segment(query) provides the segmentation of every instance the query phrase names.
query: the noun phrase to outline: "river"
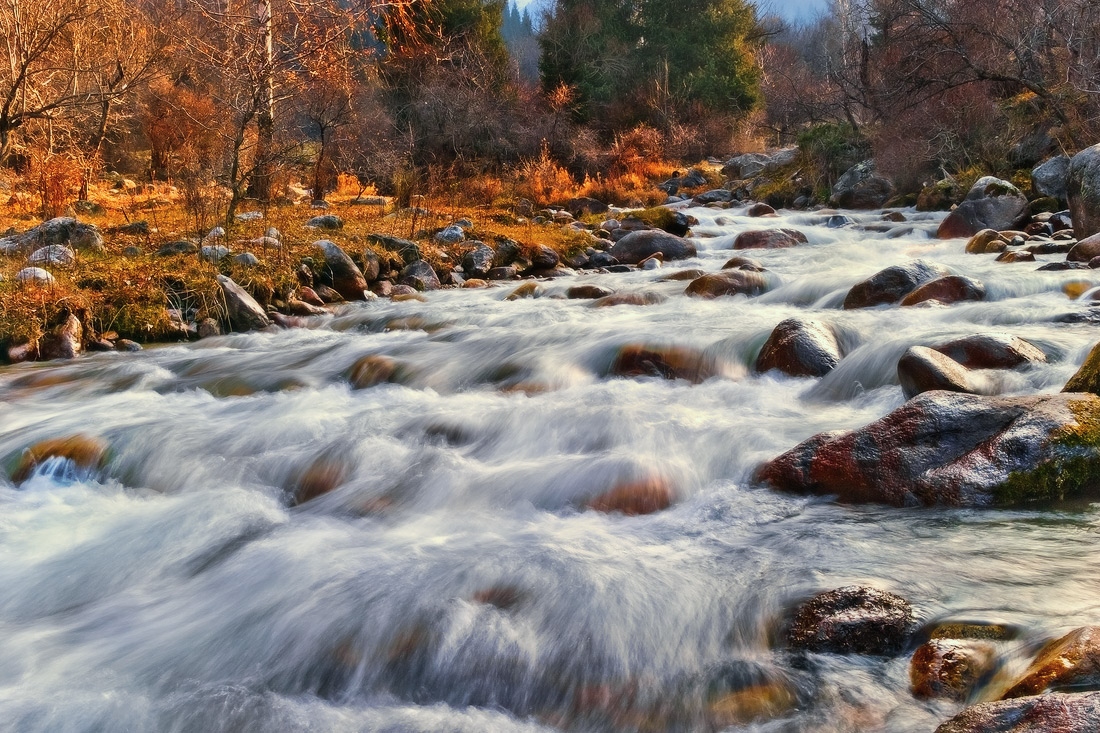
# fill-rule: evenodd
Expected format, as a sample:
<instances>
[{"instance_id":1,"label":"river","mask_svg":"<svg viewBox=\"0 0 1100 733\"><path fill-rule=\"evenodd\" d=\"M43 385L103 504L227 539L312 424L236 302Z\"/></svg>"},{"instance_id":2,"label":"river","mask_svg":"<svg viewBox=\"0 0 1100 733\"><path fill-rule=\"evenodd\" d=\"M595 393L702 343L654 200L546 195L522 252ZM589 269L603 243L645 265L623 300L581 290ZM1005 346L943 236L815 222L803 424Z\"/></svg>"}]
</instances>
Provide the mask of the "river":
<instances>
[{"instance_id":1,"label":"river","mask_svg":"<svg viewBox=\"0 0 1100 733\"><path fill-rule=\"evenodd\" d=\"M352 731L705 730L724 726L757 731L931 731L962 704L916 701L908 691L908 658L817 655L796 660L776 642L779 622L792 604L818 591L855 583L875 585L910 599L920 620L963 619L1015 624L1023 635L1002 648L1007 670L1020 669L1038 642L1100 619L1094 572L1100 561L1100 511L1089 504L1044 511L902 509L777 494L750 481L755 467L817 432L862 426L904 403L894 367L905 348L981 332L1006 331L1039 345L1050 363L980 375L991 394L1058 392L1097 339L1096 325L1064 321L1088 308L1063 294L1063 285L1100 274L1034 271L1037 265L964 254L962 241L932 238L941 215L905 211L908 223L885 224L880 213L849 213L860 225L829 229L822 214L790 213L777 220L748 219L742 210L694 209L699 258L651 271L570 277L542 283L543 297L505 301L515 286L431 292L421 301L351 304L312 328L228 336L122 354L0 368L0 458L8 465L35 441L75 434L99 435L111 445L107 463L92 472L51 460L18 488L0 474L0 729L23 732L162 731ZM919 256L986 283L988 300L937 308L840 309L849 287L882 268ZM763 225L797 227L810 243L789 249L752 252L778 284L763 296L703 300L682 295L686 283L661 279L679 268L720 269L736 233ZM848 352L838 368L820 380L753 374L751 364L775 324L797 314L834 324ZM606 376L618 348L633 343L695 347L727 365L726 376L701 382ZM657 476L676 489L673 507L644 517L600 513L584 505L612 485ZM716 721L708 705L716 689L760 686L778 680L791 696L757 715ZM589 301L553 298L578 282L668 296L661 304L592 308ZM400 364L401 383L352 390L345 375L357 358L383 354ZM299 507L287 495L314 465L337 467L339 488Z\"/></svg>"}]
</instances>

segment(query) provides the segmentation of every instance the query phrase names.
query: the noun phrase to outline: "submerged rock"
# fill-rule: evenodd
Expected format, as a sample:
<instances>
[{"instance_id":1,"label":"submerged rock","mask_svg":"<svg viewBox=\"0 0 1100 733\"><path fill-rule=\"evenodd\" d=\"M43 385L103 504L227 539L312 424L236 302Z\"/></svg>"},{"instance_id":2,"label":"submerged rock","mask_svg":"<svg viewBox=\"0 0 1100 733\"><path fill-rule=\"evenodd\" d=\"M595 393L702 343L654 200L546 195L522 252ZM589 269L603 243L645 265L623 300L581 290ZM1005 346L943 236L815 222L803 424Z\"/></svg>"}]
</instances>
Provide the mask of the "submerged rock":
<instances>
[{"instance_id":1,"label":"submerged rock","mask_svg":"<svg viewBox=\"0 0 1100 733\"><path fill-rule=\"evenodd\" d=\"M627 344L619 350L609 369L609 375L630 377L643 376L655 376L667 379L684 379L693 383L699 383L716 376L732 376L732 370L726 365L699 350L680 346L653 346L642 344Z\"/></svg>"},{"instance_id":2,"label":"submerged rock","mask_svg":"<svg viewBox=\"0 0 1100 733\"><path fill-rule=\"evenodd\" d=\"M17 485L27 480L38 466L52 458L66 459L79 469L94 470L104 465L107 459L109 444L102 438L80 434L66 437L44 440L25 449L19 457L11 473L11 480Z\"/></svg>"},{"instance_id":3,"label":"submerged rock","mask_svg":"<svg viewBox=\"0 0 1100 733\"><path fill-rule=\"evenodd\" d=\"M707 274L692 281L685 290L685 295L707 298L713 298L743 294L751 296L758 295L768 290L768 281L764 276L756 272L737 269Z\"/></svg>"},{"instance_id":4,"label":"submerged rock","mask_svg":"<svg viewBox=\"0 0 1100 733\"><path fill-rule=\"evenodd\" d=\"M760 467L756 478L777 489L797 493L837 496L840 501L851 503L877 502L896 506L935 505L976 507L1021 505L1094 495L1100 486L1100 398L1086 394L1045 395L1028 397L983 397L944 391L922 393L881 419L849 433L822 433Z\"/></svg>"},{"instance_id":5,"label":"submerged rock","mask_svg":"<svg viewBox=\"0 0 1100 733\"><path fill-rule=\"evenodd\" d=\"M1073 733L1100 730L1100 691L1083 694L1068 694L1056 693L981 704L968 708L937 728L935 733L1053 733L1058 732Z\"/></svg>"},{"instance_id":6,"label":"submerged rock","mask_svg":"<svg viewBox=\"0 0 1100 733\"><path fill-rule=\"evenodd\" d=\"M978 685L990 676L997 666L996 648L990 642L970 640L933 639L920 646L914 653L910 663L910 683L914 696L925 699L948 699L960 701L965 700Z\"/></svg>"},{"instance_id":7,"label":"submerged rock","mask_svg":"<svg viewBox=\"0 0 1100 733\"><path fill-rule=\"evenodd\" d=\"M1100 627L1090 626L1077 629L1045 646L1020 679L1013 684L1003 695L1003 699L1016 698L1039 694L1049 690L1100 689Z\"/></svg>"},{"instance_id":8,"label":"submerged rock","mask_svg":"<svg viewBox=\"0 0 1100 733\"><path fill-rule=\"evenodd\" d=\"M641 480L620 484L589 501L586 506L596 511L607 513L621 513L627 516L634 516L650 514L666 509L671 506L675 499L675 493L667 481L658 477L651 477Z\"/></svg>"},{"instance_id":9,"label":"submerged rock","mask_svg":"<svg viewBox=\"0 0 1100 733\"><path fill-rule=\"evenodd\" d=\"M906 600L894 594L865 586L848 586L819 594L801 605L795 613L786 633L787 643L795 649L821 653L891 655L901 651L910 635L914 621L912 608Z\"/></svg>"},{"instance_id":10,"label":"submerged rock","mask_svg":"<svg viewBox=\"0 0 1100 733\"><path fill-rule=\"evenodd\" d=\"M774 329L758 356L755 367L757 372L764 372L774 369L794 377L817 377L824 376L838 365L841 358L840 348L834 332L821 321L792 318L783 321Z\"/></svg>"}]
</instances>

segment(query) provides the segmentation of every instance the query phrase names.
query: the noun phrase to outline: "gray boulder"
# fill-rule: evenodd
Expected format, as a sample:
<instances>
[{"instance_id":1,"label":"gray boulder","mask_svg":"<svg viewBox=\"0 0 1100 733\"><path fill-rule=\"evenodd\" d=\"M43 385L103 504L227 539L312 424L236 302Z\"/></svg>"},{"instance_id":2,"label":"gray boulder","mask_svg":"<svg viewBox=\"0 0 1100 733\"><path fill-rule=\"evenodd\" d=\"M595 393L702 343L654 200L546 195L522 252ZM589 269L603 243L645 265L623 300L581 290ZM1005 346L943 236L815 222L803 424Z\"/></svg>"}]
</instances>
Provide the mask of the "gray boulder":
<instances>
[{"instance_id":1,"label":"gray boulder","mask_svg":"<svg viewBox=\"0 0 1100 733\"><path fill-rule=\"evenodd\" d=\"M71 267L75 262L75 253L68 246L62 245L50 245L34 251L27 260L27 264L34 266L43 265L58 267Z\"/></svg>"},{"instance_id":2,"label":"gray boulder","mask_svg":"<svg viewBox=\"0 0 1100 733\"><path fill-rule=\"evenodd\" d=\"M971 189L963 202L944 219L937 232L937 237L943 239L959 237L970 237L984 229L993 229L999 231L1011 229L1021 221L1026 214L1028 202L1025 196L1011 183L988 175L978 180Z\"/></svg>"},{"instance_id":3,"label":"gray boulder","mask_svg":"<svg viewBox=\"0 0 1100 733\"><path fill-rule=\"evenodd\" d=\"M621 263L636 264L655 254L660 253L666 261L695 257L697 253L694 243L686 239L660 230L648 230L629 233L618 241L608 250L609 254Z\"/></svg>"},{"instance_id":4,"label":"gray boulder","mask_svg":"<svg viewBox=\"0 0 1100 733\"><path fill-rule=\"evenodd\" d=\"M72 250L81 251L101 252L104 248L102 237L97 227L93 224L81 222L71 217L59 217L42 223L22 234L0 239L0 253L12 255L27 254L39 248L54 245L68 245Z\"/></svg>"},{"instance_id":5,"label":"gray boulder","mask_svg":"<svg viewBox=\"0 0 1100 733\"><path fill-rule=\"evenodd\" d=\"M872 209L881 208L890 198L894 192L893 184L885 178L876 174L874 160L866 160L854 166L841 176L832 189L830 203L834 206L855 209Z\"/></svg>"},{"instance_id":6,"label":"gray boulder","mask_svg":"<svg viewBox=\"0 0 1100 733\"><path fill-rule=\"evenodd\" d=\"M332 214L327 214L314 217L307 221L305 226L320 229L333 231L342 229L344 225L343 221L339 216Z\"/></svg>"},{"instance_id":7,"label":"gray boulder","mask_svg":"<svg viewBox=\"0 0 1100 733\"><path fill-rule=\"evenodd\" d=\"M481 242L477 242L475 247L464 255L461 261L463 272L468 276L474 278L484 278L493 266L494 259L496 254L493 249Z\"/></svg>"},{"instance_id":8,"label":"gray boulder","mask_svg":"<svg viewBox=\"0 0 1100 733\"><path fill-rule=\"evenodd\" d=\"M1031 175L1032 185L1036 192L1044 196L1055 198L1063 202L1067 200L1067 187L1071 158L1066 155L1060 155L1046 161L1032 170Z\"/></svg>"},{"instance_id":9,"label":"gray boulder","mask_svg":"<svg viewBox=\"0 0 1100 733\"><path fill-rule=\"evenodd\" d=\"M319 276L346 300L361 300L365 298L364 292L367 288L367 282L365 277L348 255L337 245L333 242L328 240L319 240L313 244L320 256L320 262L315 274Z\"/></svg>"},{"instance_id":10,"label":"gray boulder","mask_svg":"<svg viewBox=\"0 0 1100 733\"><path fill-rule=\"evenodd\" d=\"M232 327L239 332L264 329L272 324L264 310L251 295L229 277L219 274L217 279L225 298L228 319Z\"/></svg>"},{"instance_id":11,"label":"gray boulder","mask_svg":"<svg viewBox=\"0 0 1100 733\"><path fill-rule=\"evenodd\" d=\"M1100 144L1079 151L1070 162L1067 184L1067 197L1075 235L1080 240L1100 232Z\"/></svg>"},{"instance_id":12,"label":"gray boulder","mask_svg":"<svg viewBox=\"0 0 1100 733\"><path fill-rule=\"evenodd\" d=\"M432 267L426 261L420 260L406 266L401 272L397 284L410 286L418 291L434 290L439 289L441 285L437 275Z\"/></svg>"}]
</instances>

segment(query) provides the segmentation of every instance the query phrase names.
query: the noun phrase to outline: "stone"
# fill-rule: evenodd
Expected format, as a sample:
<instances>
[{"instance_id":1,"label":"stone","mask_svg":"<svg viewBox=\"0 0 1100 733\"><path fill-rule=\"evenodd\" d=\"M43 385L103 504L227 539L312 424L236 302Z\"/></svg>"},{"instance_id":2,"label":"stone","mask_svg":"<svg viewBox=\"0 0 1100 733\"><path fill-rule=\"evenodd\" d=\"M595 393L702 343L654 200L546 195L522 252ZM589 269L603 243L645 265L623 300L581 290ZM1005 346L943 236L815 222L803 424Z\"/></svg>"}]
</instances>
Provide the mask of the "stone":
<instances>
[{"instance_id":1,"label":"stone","mask_svg":"<svg viewBox=\"0 0 1100 733\"><path fill-rule=\"evenodd\" d=\"M843 228L847 226L851 226L856 223L853 219L845 215L836 214L829 216L825 223L826 226L831 229L836 229Z\"/></svg>"},{"instance_id":2,"label":"stone","mask_svg":"<svg viewBox=\"0 0 1100 733\"><path fill-rule=\"evenodd\" d=\"M966 709L937 728L935 733L1073 733L1100 730L1100 691L1080 694L1053 693L1010 700L983 703Z\"/></svg>"},{"instance_id":3,"label":"stone","mask_svg":"<svg viewBox=\"0 0 1100 733\"><path fill-rule=\"evenodd\" d=\"M578 217L606 213L610 207L606 204L598 200L588 197L576 197L566 202L566 208L573 216Z\"/></svg>"},{"instance_id":4,"label":"stone","mask_svg":"<svg viewBox=\"0 0 1100 733\"><path fill-rule=\"evenodd\" d=\"M965 701L974 689L991 676L997 665L996 648L988 642L967 640L933 639L916 648L910 663L910 684L914 696L921 699L946 699L958 701Z\"/></svg>"},{"instance_id":5,"label":"stone","mask_svg":"<svg viewBox=\"0 0 1100 733\"><path fill-rule=\"evenodd\" d=\"M710 299L725 296L742 295L755 296L767 291L770 287L767 280L761 273L737 269L706 274L692 281L685 290L686 295L706 298Z\"/></svg>"},{"instance_id":6,"label":"stone","mask_svg":"<svg viewBox=\"0 0 1100 733\"><path fill-rule=\"evenodd\" d=\"M163 257L179 255L192 255L199 252L199 246L193 242L182 240L167 243L159 248L156 253L157 256Z\"/></svg>"},{"instance_id":7,"label":"stone","mask_svg":"<svg viewBox=\"0 0 1100 733\"><path fill-rule=\"evenodd\" d=\"M139 344L128 339L118 339L115 343L115 347L117 351L135 353L143 350L143 347Z\"/></svg>"},{"instance_id":8,"label":"stone","mask_svg":"<svg viewBox=\"0 0 1100 733\"><path fill-rule=\"evenodd\" d=\"M400 369L396 361L383 355L369 355L360 358L352 366L348 373L348 377L353 389L364 389L384 383L397 381Z\"/></svg>"},{"instance_id":9,"label":"stone","mask_svg":"<svg viewBox=\"0 0 1100 733\"><path fill-rule=\"evenodd\" d=\"M778 216L775 210L771 205L762 202L754 204L747 209L746 215L750 217L765 217L769 218Z\"/></svg>"},{"instance_id":10,"label":"stone","mask_svg":"<svg viewBox=\"0 0 1100 733\"><path fill-rule=\"evenodd\" d=\"M200 258L204 261L211 263L217 263L222 259L230 254L229 248L221 245L207 245L200 248Z\"/></svg>"},{"instance_id":11,"label":"stone","mask_svg":"<svg viewBox=\"0 0 1100 733\"><path fill-rule=\"evenodd\" d=\"M598 308L622 305L643 306L658 304L663 302L667 299L659 293L648 292L646 293L616 293L601 297L593 301L592 306Z\"/></svg>"},{"instance_id":12,"label":"stone","mask_svg":"<svg viewBox=\"0 0 1100 733\"><path fill-rule=\"evenodd\" d=\"M732 192L726 189L713 189L697 195L693 197L692 204L702 206L714 203L727 203L731 201L733 197Z\"/></svg>"},{"instance_id":13,"label":"stone","mask_svg":"<svg viewBox=\"0 0 1100 733\"><path fill-rule=\"evenodd\" d=\"M774 369L793 377L817 377L824 376L838 365L841 358L841 351L834 332L821 321L791 318L780 322L773 331L759 354L755 366L756 371L763 373Z\"/></svg>"},{"instance_id":14,"label":"stone","mask_svg":"<svg viewBox=\"0 0 1100 733\"><path fill-rule=\"evenodd\" d=\"M530 257L532 270L551 270L558 266L560 259L557 253L552 249L544 245L536 245Z\"/></svg>"},{"instance_id":15,"label":"stone","mask_svg":"<svg viewBox=\"0 0 1100 733\"><path fill-rule=\"evenodd\" d=\"M513 301L523 299L539 297L542 293L541 288L538 283L532 281L524 283L517 288L504 299L507 301Z\"/></svg>"},{"instance_id":16,"label":"stone","mask_svg":"<svg viewBox=\"0 0 1100 733\"><path fill-rule=\"evenodd\" d=\"M521 248L520 244L511 239L501 238L497 243L494 249L494 253L493 267L503 267L511 265L516 262L521 253Z\"/></svg>"},{"instance_id":17,"label":"stone","mask_svg":"<svg viewBox=\"0 0 1100 733\"><path fill-rule=\"evenodd\" d=\"M253 254L249 252L245 252L237 255L233 258L233 262L239 266L244 267L257 267L260 263L259 259Z\"/></svg>"},{"instance_id":18,"label":"stone","mask_svg":"<svg viewBox=\"0 0 1100 733\"><path fill-rule=\"evenodd\" d=\"M342 229L344 225L343 221L339 216L332 214L326 214L313 217L306 222L305 226L318 229L334 231Z\"/></svg>"},{"instance_id":19,"label":"stone","mask_svg":"<svg viewBox=\"0 0 1100 733\"><path fill-rule=\"evenodd\" d=\"M437 244L444 245L451 245L458 244L465 241L465 232L463 228L455 225L451 225L442 229L434 235L433 239Z\"/></svg>"},{"instance_id":20,"label":"stone","mask_svg":"<svg viewBox=\"0 0 1100 733\"><path fill-rule=\"evenodd\" d=\"M328 284L346 300L363 300L368 286L365 276L343 249L330 240L318 240L313 246L316 252L316 256L314 268L315 276Z\"/></svg>"},{"instance_id":21,"label":"stone","mask_svg":"<svg viewBox=\"0 0 1100 733\"><path fill-rule=\"evenodd\" d=\"M904 307L912 306L931 301L947 304L965 301L980 301L986 298L986 290L984 285L978 281L967 277L950 275L924 283L903 298L899 304Z\"/></svg>"},{"instance_id":22,"label":"stone","mask_svg":"<svg viewBox=\"0 0 1100 733\"><path fill-rule=\"evenodd\" d=\"M421 253L418 243L409 240L382 234L367 234L366 239L367 243L383 250L397 254L407 265L421 259Z\"/></svg>"},{"instance_id":23,"label":"stone","mask_svg":"<svg viewBox=\"0 0 1100 733\"><path fill-rule=\"evenodd\" d=\"M590 284L570 287L566 294L568 299L597 299L612 295L615 292L611 289L603 286Z\"/></svg>"},{"instance_id":24,"label":"stone","mask_svg":"<svg viewBox=\"0 0 1100 733\"><path fill-rule=\"evenodd\" d=\"M487 280L510 280L518 277L518 272L516 268L511 266L505 266L503 267L494 267L486 274Z\"/></svg>"},{"instance_id":25,"label":"stone","mask_svg":"<svg viewBox=\"0 0 1100 733\"><path fill-rule=\"evenodd\" d=\"M971 254L987 254L1004 252L1008 245L1008 243L997 230L991 229L983 229L972 236L968 241L965 247L965 252Z\"/></svg>"},{"instance_id":26,"label":"stone","mask_svg":"<svg viewBox=\"0 0 1100 733\"><path fill-rule=\"evenodd\" d=\"M286 305L285 311L287 315L302 317L325 315L329 312L323 308L294 298L288 298Z\"/></svg>"},{"instance_id":27,"label":"stone","mask_svg":"<svg viewBox=\"0 0 1100 733\"><path fill-rule=\"evenodd\" d=\"M1046 354L1029 342L1007 333L985 333L960 338L931 347L968 369L1009 369L1032 363L1045 363L1047 359Z\"/></svg>"},{"instance_id":28,"label":"stone","mask_svg":"<svg viewBox=\"0 0 1100 733\"><path fill-rule=\"evenodd\" d=\"M1065 202L1067 198L1067 187L1071 158L1066 155L1058 155L1035 167L1031 173L1032 188L1042 196L1049 197Z\"/></svg>"},{"instance_id":29,"label":"stone","mask_svg":"<svg viewBox=\"0 0 1100 733\"><path fill-rule=\"evenodd\" d=\"M877 305L898 303L907 295L925 283L950 274L946 269L939 265L922 260L914 260L905 264L892 266L881 271L852 287L845 299L843 307L849 309L872 307Z\"/></svg>"},{"instance_id":30,"label":"stone","mask_svg":"<svg viewBox=\"0 0 1100 733\"><path fill-rule=\"evenodd\" d=\"M247 212L242 212L235 215L236 220L242 222L246 222L260 220L264 218L262 211L249 211Z\"/></svg>"},{"instance_id":31,"label":"stone","mask_svg":"<svg viewBox=\"0 0 1100 733\"><path fill-rule=\"evenodd\" d=\"M767 270L757 261L753 259L741 256L736 256L726 261L727 262L720 268L724 270L729 269L737 269L754 272L763 272Z\"/></svg>"},{"instance_id":32,"label":"stone","mask_svg":"<svg viewBox=\"0 0 1100 733\"><path fill-rule=\"evenodd\" d=\"M879 209L893 196L894 186L889 180L876 174L874 160L866 160L852 167L839 178L832 188L830 199L830 205L851 209Z\"/></svg>"},{"instance_id":33,"label":"stone","mask_svg":"<svg viewBox=\"0 0 1100 733\"><path fill-rule=\"evenodd\" d=\"M729 159L720 172L727 178L736 180L752 178L763 172L770 160L770 156L762 153L748 153Z\"/></svg>"},{"instance_id":34,"label":"stone","mask_svg":"<svg viewBox=\"0 0 1100 733\"><path fill-rule=\"evenodd\" d=\"M88 252L102 252L104 248L103 239L97 227L93 224L81 222L71 217L59 217L44 222L19 235L8 236L0 240L0 254L24 255L40 248L52 245L66 245L75 251Z\"/></svg>"},{"instance_id":35,"label":"stone","mask_svg":"<svg viewBox=\"0 0 1100 733\"><path fill-rule=\"evenodd\" d=\"M34 251L27 259L27 264L33 266L43 265L64 268L70 267L74 265L76 261L76 256L74 251L66 245L49 245Z\"/></svg>"},{"instance_id":36,"label":"stone","mask_svg":"<svg viewBox=\"0 0 1100 733\"><path fill-rule=\"evenodd\" d=\"M666 261L691 258L697 255L695 246L690 240L659 230L632 231L618 241L608 250L608 254L621 263L635 264L657 253L661 253Z\"/></svg>"},{"instance_id":37,"label":"stone","mask_svg":"<svg viewBox=\"0 0 1100 733\"><path fill-rule=\"evenodd\" d=\"M898 378L907 400L921 393L934 390L944 390L974 394L975 390L967 369L941 352L926 347L916 346L907 350L899 360L897 367Z\"/></svg>"},{"instance_id":38,"label":"stone","mask_svg":"<svg viewBox=\"0 0 1100 733\"><path fill-rule=\"evenodd\" d=\"M1028 202L1025 196L1011 183L991 176L987 176L978 180L970 190L966 197L946 218L941 224L937 232L937 237L943 239L958 237L969 237L984 229L1004 230L1013 228L1025 214Z\"/></svg>"},{"instance_id":39,"label":"stone","mask_svg":"<svg viewBox=\"0 0 1100 733\"><path fill-rule=\"evenodd\" d=\"M20 283L32 283L38 285L50 285L54 284L55 280L54 276L46 270L36 267L27 267L18 271L15 276L15 280Z\"/></svg>"},{"instance_id":40,"label":"stone","mask_svg":"<svg viewBox=\"0 0 1100 733\"><path fill-rule=\"evenodd\" d=\"M125 247L122 251L122 255L126 257L137 257L142 255L143 253L141 248L137 246L132 245Z\"/></svg>"},{"instance_id":41,"label":"stone","mask_svg":"<svg viewBox=\"0 0 1100 733\"><path fill-rule=\"evenodd\" d=\"M853 585L818 594L798 607L786 631L787 644L794 649L818 653L857 654L888 656L897 654L902 650L912 631L914 622L912 608L906 600L894 594L871 587Z\"/></svg>"},{"instance_id":42,"label":"stone","mask_svg":"<svg viewBox=\"0 0 1100 733\"><path fill-rule=\"evenodd\" d=\"M1027 251L1007 251L999 254L995 261L1003 263L1020 263L1027 262L1034 263L1036 260L1035 253Z\"/></svg>"},{"instance_id":43,"label":"stone","mask_svg":"<svg viewBox=\"0 0 1100 733\"><path fill-rule=\"evenodd\" d=\"M71 359L83 352L83 327L76 315L68 312L58 324L39 340L38 355L39 360Z\"/></svg>"},{"instance_id":44,"label":"stone","mask_svg":"<svg viewBox=\"0 0 1100 733\"><path fill-rule=\"evenodd\" d=\"M489 286L488 282L482 279L475 278L467 280L462 283L461 287L465 289L481 289L486 288Z\"/></svg>"},{"instance_id":45,"label":"stone","mask_svg":"<svg viewBox=\"0 0 1100 733\"><path fill-rule=\"evenodd\" d=\"M646 515L665 510L674 503L675 493L667 481L659 477L649 477L644 479L620 484L587 502L586 507L602 513L620 513L626 516Z\"/></svg>"},{"instance_id":46,"label":"stone","mask_svg":"<svg viewBox=\"0 0 1100 733\"><path fill-rule=\"evenodd\" d=\"M1067 182L1067 196L1074 232L1079 241L1100 232L1100 143L1079 152L1071 158Z\"/></svg>"},{"instance_id":47,"label":"stone","mask_svg":"<svg viewBox=\"0 0 1100 733\"><path fill-rule=\"evenodd\" d=\"M1004 694L1002 700L1035 695L1049 691L1080 689L1097 689L1100 685L1100 626L1090 626L1077 629L1045 646L1024 673Z\"/></svg>"},{"instance_id":48,"label":"stone","mask_svg":"<svg viewBox=\"0 0 1100 733\"><path fill-rule=\"evenodd\" d=\"M606 252L598 251L589 257L589 266L593 268L604 268L616 266L620 264L618 259Z\"/></svg>"},{"instance_id":49,"label":"stone","mask_svg":"<svg viewBox=\"0 0 1100 733\"><path fill-rule=\"evenodd\" d=\"M1088 263L1094 258L1100 255L1100 231L1079 241L1069 250L1066 256L1066 262L1081 262Z\"/></svg>"},{"instance_id":50,"label":"stone","mask_svg":"<svg viewBox=\"0 0 1100 733\"><path fill-rule=\"evenodd\" d=\"M12 482L18 485L30 478L38 467L50 459L63 459L69 462L76 468L86 472L97 471L106 464L110 445L103 438L81 434L45 440L37 443L23 450L11 475Z\"/></svg>"},{"instance_id":51,"label":"stone","mask_svg":"<svg viewBox=\"0 0 1100 733\"><path fill-rule=\"evenodd\" d=\"M483 278L492 269L495 255L494 250L483 243L478 242L473 249L463 255L461 265L464 273L468 276L475 278Z\"/></svg>"},{"instance_id":52,"label":"stone","mask_svg":"<svg viewBox=\"0 0 1100 733\"><path fill-rule=\"evenodd\" d=\"M376 253L369 249L362 251L361 258L362 265L361 271L366 281L370 283L378 280L381 275L382 264L381 259Z\"/></svg>"},{"instance_id":53,"label":"stone","mask_svg":"<svg viewBox=\"0 0 1100 733\"><path fill-rule=\"evenodd\" d=\"M319 297L323 304L339 303L344 302L344 298L339 293L329 286L321 284L317 284L314 289L315 294Z\"/></svg>"},{"instance_id":54,"label":"stone","mask_svg":"<svg viewBox=\"0 0 1100 733\"><path fill-rule=\"evenodd\" d=\"M733 250L758 249L773 249L793 247L808 241L804 234L796 230L783 228L785 229L753 230L745 231L738 235L733 244Z\"/></svg>"},{"instance_id":55,"label":"stone","mask_svg":"<svg viewBox=\"0 0 1100 733\"><path fill-rule=\"evenodd\" d=\"M667 379L682 379L695 384L720 376L735 376L736 372L730 366L698 350L689 347L675 346L656 346L645 344L627 344L620 348L608 370L609 376L632 377L652 376Z\"/></svg>"},{"instance_id":56,"label":"stone","mask_svg":"<svg viewBox=\"0 0 1100 733\"><path fill-rule=\"evenodd\" d=\"M226 302L227 314L230 325L238 332L264 329L272 324L265 311L252 296L229 277L220 274L216 276Z\"/></svg>"},{"instance_id":57,"label":"stone","mask_svg":"<svg viewBox=\"0 0 1100 733\"><path fill-rule=\"evenodd\" d=\"M398 284L407 285L418 291L438 290L441 286L437 275L431 265L421 260L408 264L401 272L398 279Z\"/></svg>"},{"instance_id":58,"label":"stone","mask_svg":"<svg viewBox=\"0 0 1100 733\"><path fill-rule=\"evenodd\" d=\"M198 323L197 328L198 335L200 339L221 336L221 328L216 320L208 317L203 319Z\"/></svg>"},{"instance_id":59,"label":"stone","mask_svg":"<svg viewBox=\"0 0 1100 733\"><path fill-rule=\"evenodd\" d=\"M295 477L292 491L295 505L300 505L329 493L337 488L345 482L350 472L350 467L345 461L327 454L319 456Z\"/></svg>"},{"instance_id":60,"label":"stone","mask_svg":"<svg viewBox=\"0 0 1100 733\"><path fill-rule=\"evenodd\" d=\"M1018 506L1092 495L1100 484L1100 396L1079 393L1017 397L986 397L943 391L921 393L881 419L852 432L818 434L759 468L757 479L779 490L802 494L835 495L845 503L881 503L896 506L952 506L963 507Z\"/></svg>"}]
</instances>

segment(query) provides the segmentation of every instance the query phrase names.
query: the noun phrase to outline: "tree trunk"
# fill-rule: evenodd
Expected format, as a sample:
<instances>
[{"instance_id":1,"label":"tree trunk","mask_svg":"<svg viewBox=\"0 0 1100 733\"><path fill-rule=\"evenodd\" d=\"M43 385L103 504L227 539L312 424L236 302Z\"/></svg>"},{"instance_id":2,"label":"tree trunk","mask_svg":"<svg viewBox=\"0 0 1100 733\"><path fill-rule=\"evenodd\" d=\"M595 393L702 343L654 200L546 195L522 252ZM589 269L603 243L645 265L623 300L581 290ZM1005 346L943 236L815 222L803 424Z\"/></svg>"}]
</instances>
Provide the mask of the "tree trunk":
<instances>
[{"instance_id":1,"label":"tree trunk","mask_svg":"<svg viewBox=\"0 0 1100 733\"><path fill-rule=\"evenodd\" d=\"M273 183L275 114L274 105L274 80L273 73L274 51L272 8L272 0L259 0L257 12L261 31L262 55L264 65L261 77L259 108L257 114L257 159L253 171L249 188L249 193L252 197L265 202L271 200Z\"/></svg>"}]
</instances>

